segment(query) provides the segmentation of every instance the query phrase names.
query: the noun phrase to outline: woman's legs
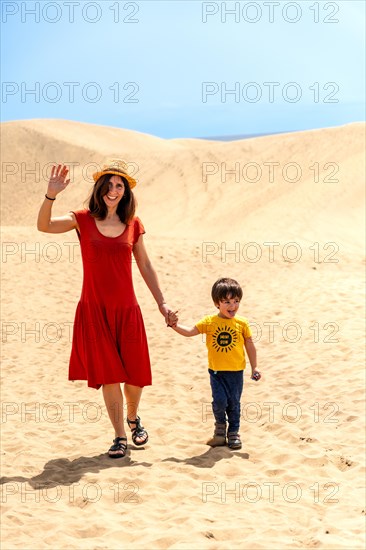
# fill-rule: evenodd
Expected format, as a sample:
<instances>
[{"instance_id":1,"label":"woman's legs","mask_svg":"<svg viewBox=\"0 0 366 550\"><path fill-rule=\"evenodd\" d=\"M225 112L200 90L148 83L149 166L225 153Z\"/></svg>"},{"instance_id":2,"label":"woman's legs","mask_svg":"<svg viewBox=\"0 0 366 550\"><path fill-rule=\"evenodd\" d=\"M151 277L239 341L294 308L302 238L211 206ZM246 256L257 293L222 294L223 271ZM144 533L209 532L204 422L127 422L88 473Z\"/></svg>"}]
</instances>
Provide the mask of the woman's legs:
<instances>
[{"instance_id":1,"label":"woman's legs","mask_svg":"<svg viewBox=\"0 0 366 550\"><path fill-rule=\"evenodd\" d=\"M110 419L115 431L115 437L125 437L126 434L124 426L123 409L123 398L119 382L114 384L107 384L102 386L104 400L108 413Z\"/></svg>"},{"instance_id":2,"label":"woman's legs","mask_svg":"<svg viewBox=\"0 0 366 550\"><path fill-rule=\"evenodd\" d=\"M135 420L143 388L125 383L124 386L124 393L126 401L127 411L127 417L131 420Z\"/></svg>"},{"instance_id":3,"label":"woman's legs","mask_svg":"<svg viewBox=\"0 0 366 550\"><path fill-rule=\"evenodd\" d=\"M104 400L108 413L110 419L115 431L115 437L125 437L126 435L124 424L123 409L123 398L121 388L119 383L114 384L106 384L102 386ZM127 408L127 418L131 421L136 420L138 408L143 388L127 384L124 384L124 391ZM139 443L146 441L146 436L137 436L135 440Z\"/></svg>"},{"instance_id":4,"label":"woman's legs","mask_svg":"<svg viewBox=\"0 0 366 550\"><path fill-rule=\"evenodd\" d=\"M124 386L124 393L126 401L127 411L127 418L131 421L135 421L137 417L137 413L140 400L143 388L125 383ZM147 435L136 436L136 443L144 443L147 439Z\"/></svg>"}]
</instances>

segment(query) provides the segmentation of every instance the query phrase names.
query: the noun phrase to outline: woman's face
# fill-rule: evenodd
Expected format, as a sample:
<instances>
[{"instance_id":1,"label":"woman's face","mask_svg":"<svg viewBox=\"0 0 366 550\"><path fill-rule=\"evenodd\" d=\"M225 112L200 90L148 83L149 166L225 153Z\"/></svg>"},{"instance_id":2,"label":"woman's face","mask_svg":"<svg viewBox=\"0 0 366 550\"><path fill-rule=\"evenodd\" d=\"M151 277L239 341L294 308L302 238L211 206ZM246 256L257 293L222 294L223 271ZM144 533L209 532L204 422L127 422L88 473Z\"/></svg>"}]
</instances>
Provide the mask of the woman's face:
<instances>
[{"instance_id":1,"label":"woman's face","mask_svg":"<svg viewBox=\"0 0 366 550\"><path fill-rule=\"evenodd\" d=\"M121 177L116 175L111 175L109 182L109 189L107 193L102 197L107 207L112 207L117 206L124 194L125 186Z\"/></svg>"}]
</instances>

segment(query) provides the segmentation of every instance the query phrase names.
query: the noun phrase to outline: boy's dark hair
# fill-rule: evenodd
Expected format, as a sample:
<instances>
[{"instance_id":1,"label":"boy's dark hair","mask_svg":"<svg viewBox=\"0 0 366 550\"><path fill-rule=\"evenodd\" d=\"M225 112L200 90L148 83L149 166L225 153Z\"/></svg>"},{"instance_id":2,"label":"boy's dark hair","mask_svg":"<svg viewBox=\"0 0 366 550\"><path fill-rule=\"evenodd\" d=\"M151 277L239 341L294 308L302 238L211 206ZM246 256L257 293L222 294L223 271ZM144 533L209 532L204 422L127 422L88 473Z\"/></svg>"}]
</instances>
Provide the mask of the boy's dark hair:
<instances>
[{"instance_id":1,"label":"boy's dark hair","mask_svg":"<svg viewBox=\"0 0 366 550\"><path fill-rule=\"evenodd\" d=\"M214 284L212 288L211 294L213 301L216 306L219 302L224 300L227 298L231 299L235 298L242 299L243 291L239 284L236 280L229 278L219 278Z\"/></svg>"}]
</instances>

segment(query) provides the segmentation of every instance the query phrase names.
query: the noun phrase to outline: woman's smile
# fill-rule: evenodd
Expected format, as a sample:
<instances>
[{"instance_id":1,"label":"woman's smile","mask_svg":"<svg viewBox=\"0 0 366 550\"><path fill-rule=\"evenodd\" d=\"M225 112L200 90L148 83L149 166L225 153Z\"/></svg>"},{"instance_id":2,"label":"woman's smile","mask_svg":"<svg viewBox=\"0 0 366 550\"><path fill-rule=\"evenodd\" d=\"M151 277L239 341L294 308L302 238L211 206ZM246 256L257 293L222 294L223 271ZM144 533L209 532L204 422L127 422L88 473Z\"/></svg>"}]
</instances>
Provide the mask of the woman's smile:
<instances>
[{"instance_id":1,"label":"woman's smile","mask_svg":"<svg viewBox=\"0 0 366 550\"><path fill-rule=\"evenodd\" d=\"M106 204L111 206L112 203L118 203L122 198L125 192L125 188L124 184L119 176L111 176L109 183L109 189L107 193L103 197Z\"/></svg>"}]
</instances>

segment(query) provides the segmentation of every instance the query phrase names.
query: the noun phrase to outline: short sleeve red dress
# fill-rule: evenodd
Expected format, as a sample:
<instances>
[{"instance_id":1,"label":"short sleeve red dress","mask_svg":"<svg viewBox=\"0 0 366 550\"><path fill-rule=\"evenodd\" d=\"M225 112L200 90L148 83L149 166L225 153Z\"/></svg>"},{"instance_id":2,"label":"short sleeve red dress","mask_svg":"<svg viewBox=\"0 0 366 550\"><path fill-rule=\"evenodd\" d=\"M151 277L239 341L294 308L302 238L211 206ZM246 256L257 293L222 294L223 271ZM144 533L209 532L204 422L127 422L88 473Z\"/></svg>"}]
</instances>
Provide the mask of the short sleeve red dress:
<instances>
[{"instance_id":1,"label":"short sleeve red dress","mask_svg":"<svg viewBox=\"0 0 366 550\"><path fill-rule=\"evenodd\" d=\"M88 380L88 386L98 389L104 384L120 383L124 382L140 387L151 385L151 370L147 340L142 315L134 291L132 277L132 249L141 234L146 233L140 218L134 217L118 237L107 237L100 232L89 209L74 211L80 229L77 233L80 242L84 273L81 297L76 310L73 331L72 347L69 365L69 380Z\"/></svg>"}]
</instances>

